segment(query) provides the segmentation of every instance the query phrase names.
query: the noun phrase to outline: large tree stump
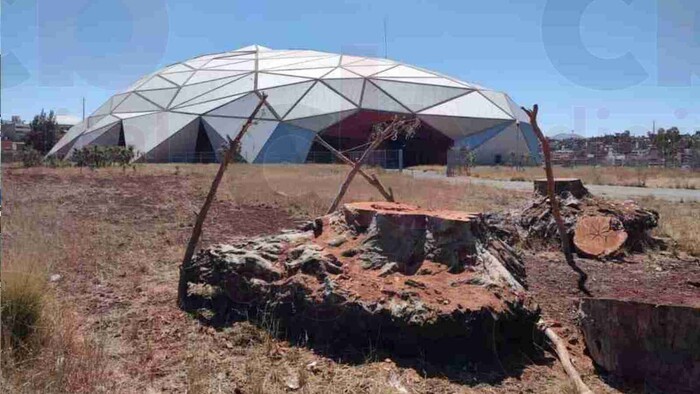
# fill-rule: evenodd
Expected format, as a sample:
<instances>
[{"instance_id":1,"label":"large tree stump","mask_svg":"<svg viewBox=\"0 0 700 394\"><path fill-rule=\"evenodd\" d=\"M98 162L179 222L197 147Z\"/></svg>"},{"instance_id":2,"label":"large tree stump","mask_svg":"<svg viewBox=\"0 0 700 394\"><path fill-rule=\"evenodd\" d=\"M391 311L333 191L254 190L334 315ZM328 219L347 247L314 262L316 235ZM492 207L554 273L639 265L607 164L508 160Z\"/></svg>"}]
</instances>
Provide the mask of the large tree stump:
<instances>
[{"instance_id":1,"label":"large tree stump","mask_svg":"<svg viewBox=\"0 0 700 394\"><path fill-rule=\"evenodd\" d=\"M235 244L214 246L198 253L192 261L193 269L182 271L192 298L197 299L199 289L206 289L203 302L212 304L217 316L241 316L263 323L272 319L287 339L302 338L303 343L336 354L366 356L368 346L395 356L454 362L472 362L483 359L493 360L494 351L522 351L532 347L532 334L539 317L539 308L526 297L524 264L516 252L490 235L480 214L451 211L432 211L405 204L382 202L363 202L344 205L340 210L317 219L307 229L270 236L245 239Z\"/></svg>"},{"instance_id":2,"label":"large tree stump","mask_svg":"<svg viewBox=\"0 0 700 394\"><path fill-rule=\"evenodd\" d=\"M589 194L588 190L584 186L581 180L576 178L555 178L554 181L555 194L560 195L565 192L569 192L575 197L579 199ZM535 192L546 197L547 193L547 179L537 179L533 181Z\"/></svg>"},{"instance_id":3,"label":"large tree stump","mask_svg":"<svg viewBox=\"0 0 700 394\"><path fill-rule=\"evenodd\" d=\"M574 229L574 244L579 251L586 255L594 257L605 257L613 254L619 251L623 246L627 240L628 236L621 221L615 217L609 216L586 216L578 219Z\"/></svg>"},{"instance_id":4,"label":"large tree stump","mask_svg":"<svg viewBox=\"0 0 700 394\"><path fill-rule=\"evenodd\" d=\"M642 384L651 392L698 393L700 388L700 308L688 306L657 305L637 302L608 299L587 299L582 300L581 306L582 316L582 327L588 351L596 364L612 374Z\"/></svg>"}]
</instances>

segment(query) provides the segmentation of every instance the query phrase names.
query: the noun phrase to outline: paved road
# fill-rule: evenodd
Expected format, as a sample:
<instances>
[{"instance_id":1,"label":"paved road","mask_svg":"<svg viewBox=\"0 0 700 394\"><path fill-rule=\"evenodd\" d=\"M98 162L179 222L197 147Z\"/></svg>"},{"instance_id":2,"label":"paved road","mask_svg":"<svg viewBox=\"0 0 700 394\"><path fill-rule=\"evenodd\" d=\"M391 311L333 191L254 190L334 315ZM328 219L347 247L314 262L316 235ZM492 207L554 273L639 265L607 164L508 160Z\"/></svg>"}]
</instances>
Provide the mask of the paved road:
<instances>
[{"instance_id":1,"label":"paved road","mask_svg":"<svg viewBox=\"0 0 700 394\"><path fill-rule=\"evenodd\" d=\"M672 201L700 201L700 190L657 188L649 188L622 186L598 185L591 185L587 184L585 185L594 195L600 195L615 199L622 199L648 197ZM469 183L477 185L485 185L510 190L529 191L533 191L533 185L531 181L513 181L489 179L469 177L447 177L442 173L411 170L404 170L404 173L415 178L422 179L438 179L452 183Z\"/></svg>"}]
</instances>

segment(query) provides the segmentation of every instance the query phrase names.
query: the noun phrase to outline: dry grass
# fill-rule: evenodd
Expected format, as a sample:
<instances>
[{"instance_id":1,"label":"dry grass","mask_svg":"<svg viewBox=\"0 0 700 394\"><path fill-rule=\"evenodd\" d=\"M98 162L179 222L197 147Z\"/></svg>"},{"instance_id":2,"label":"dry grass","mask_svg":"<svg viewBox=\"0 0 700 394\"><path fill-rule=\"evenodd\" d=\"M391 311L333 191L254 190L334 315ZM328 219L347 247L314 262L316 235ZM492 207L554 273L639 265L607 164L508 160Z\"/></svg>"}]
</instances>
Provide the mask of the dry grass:
<instances>
[{"instance_id":1,"label":"dry grass","mask_svg":"<svg viewBox=\"0 0 700 394\"><path fill-rule=\"evenodd\" d=\"M602 185L610 185L644 187L686 189L700 189L700 171L687 169L667 168L602 167L590 166L569 167L555 166L554 171L557 177L570 177L582 179L584 183ZM519 169L507 166L477 166L471 169L472 176L481 178L520 181L528 181L543 177L543 170L538 167L527 167ZM419 166L411 169L433 171L445 173L445 166Z\"/></svg>"},{"instance_id":2,"label":"dry grass","mask_svg":"<svg viewBox=\"0 0 700 394\"><path fill-rule=\"evenodd\" d=\"M240 387L244 393L278 393L291 391L290 386L303 393L406 392L560 392L568 387L566 377L557 366L532 365L518 378L508 378L497 384L455 382L439 376L428 377L421 371L368 357L368 363L357 366L340 363L272 338L266 331L243 322L218 330L202 325L175 307L178 266L195 212L203 200L217 166L211 165L144 165L124 172L120 169L81 170L76 168L13 170L12 176L3 175L5 200L3 246L3 286L39 290L41 311L34 335L31 356L21 359L3 357L3 367L9 385L17 392L231 392ZM217 206L265 205L278 207L305 219L323 214L348 170L343 166L254 166L237 164L230 168L217 196ZM478 211L516 208L526 201L529 194L471 185L453 185L437 180L421 180L388 171L379 175L401 201L416 203L424 207ZM662 214L662 232L674 236L685 249L700 244L698 225L699 204L672 204L650 201ZM379 200L379 194L359 177L351 186L345 200ZM225 227L215 232L209 224L204 237L215 242L218 235L236 231L236 227ZM586 381L602 392L612 391L589 372ZM229 217L212 219L241 226L234 209ZM48 275L59 272L64 278L54 284L47 283ZM27 287L19 278L30 278Z\"/></svg>"},{"instance_id":3,"label":"dry grass","mask_svg":"<svg viewBox=\"0 0 700 394\"><path fill-rule=\"evenodd\" d=\"M700 256L700 202L686 202L670 203L666 201L651 198L647 198L640 201L643 206L652 208L658 211L660 216L660 221L656 234L673 240L679 249L696 256Z\"/></svg>"},{"instance_id":4,"label":"dry grass","mask_svg":"<svg viewBox=\"0 0 700 394\"><path fill-rule=\"evenodd\" d=\"M100 349L93 341L84 339L80 332L79 321L69 306L62 305L48 279L58 265L65 262L67 249L62 232L61 220L55 209L35 196L25 196L17 185L5 183L3 191L5 195L2 261L2 350L3 388L8 392L91 392L102 374L102 357Z\"/></svg>"}]
</instances>

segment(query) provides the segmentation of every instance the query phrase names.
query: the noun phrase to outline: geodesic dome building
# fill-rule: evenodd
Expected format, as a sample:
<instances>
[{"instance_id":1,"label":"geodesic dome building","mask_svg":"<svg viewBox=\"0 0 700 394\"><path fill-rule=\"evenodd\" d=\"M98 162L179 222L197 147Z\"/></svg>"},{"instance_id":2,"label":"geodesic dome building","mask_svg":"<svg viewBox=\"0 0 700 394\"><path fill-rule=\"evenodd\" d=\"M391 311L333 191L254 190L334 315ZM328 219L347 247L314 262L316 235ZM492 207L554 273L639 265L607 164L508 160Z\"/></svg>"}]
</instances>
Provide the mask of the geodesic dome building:
<instances>
[{"instance_id":1,"label":"geodesic dome building","mask_svg":"<svg viewBox=\"0 0 700 394\"><path fill-rule=\"evenodd\" d=\"M351 150L366 143L373 124L391 119L395 115L416 116L423 122L413 139L389 141L380 149L402 150L404 165L444 163L450 147L468 147L475 152L477 162L486 163L506 162L514 157L538 160L538 144L524 112L505 94L427 70L385 59L361 57L306 50L274 50L255 45L233 51L196 57L164 68L142 78L127 89L113 96L82 122L71 128L48 154L68 159L75 150L86 146L103 145L133 146L138 153L135 160L153 162L179 162L216 161L227 136L233 139L257 104L261 93L268 94L267 102L242 141L240 156L249 163L303 163L316 152L325 150L313 140L318 132L330 144L341 150Z\"/></svg>"}]
</instances>

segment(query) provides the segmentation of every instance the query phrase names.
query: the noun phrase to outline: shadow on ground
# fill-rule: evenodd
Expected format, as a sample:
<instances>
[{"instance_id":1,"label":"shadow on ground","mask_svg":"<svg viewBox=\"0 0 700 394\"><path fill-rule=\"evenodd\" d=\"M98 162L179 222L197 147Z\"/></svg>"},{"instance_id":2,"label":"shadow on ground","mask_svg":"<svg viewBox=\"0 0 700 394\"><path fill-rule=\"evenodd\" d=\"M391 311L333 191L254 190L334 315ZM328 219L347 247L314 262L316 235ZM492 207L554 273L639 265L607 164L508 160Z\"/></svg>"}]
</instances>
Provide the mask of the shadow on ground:
<instances>
[{"instance_id":1,"label":"shadow on ground","mask_svg":"<svg viewBox=\"0 0 700 394\"><path fill-rule=\"evenodd\" d=\"M539 332L529 325L523 325L523 330L515 335L509 335L499 328L499 323L492 320L489 327L478 327L469 335L455 336L446 325L445 339L422 334L420 329L397 333L396 328L378 321L368 322L372 326L365 329L358 329L356 316L302 316L302 312L292 319L280 319L268 311L251 311L248 305L235 304L226 297L206 298L198 296L190 296L185 310L204 325L220 330L246 320L280 340L287 341L292 345L310 349L319 355L343 364L358 365L390 358L398 367L414 369L419 375L430 378L445 378L455 383L471 386L482 384L497 384L508 378L519 378L526 367L533 364L549 366L556 360L546 354L542 347L544 342ZM433 327L431 332L442 332Z\"/></svg>"}]
</instances>

